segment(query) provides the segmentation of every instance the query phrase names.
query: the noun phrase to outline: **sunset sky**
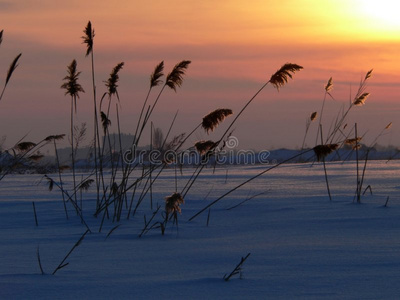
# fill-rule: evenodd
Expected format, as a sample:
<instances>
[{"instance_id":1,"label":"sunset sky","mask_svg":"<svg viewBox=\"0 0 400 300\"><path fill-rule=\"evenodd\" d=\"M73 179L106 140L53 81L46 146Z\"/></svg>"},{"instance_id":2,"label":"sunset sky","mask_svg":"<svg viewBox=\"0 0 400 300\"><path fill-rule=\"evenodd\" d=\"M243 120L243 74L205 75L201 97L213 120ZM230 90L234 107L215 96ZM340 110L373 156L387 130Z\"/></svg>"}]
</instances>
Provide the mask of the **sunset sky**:
<instances>
[{"instance_id":1,"label":"sunset sky","mask_svg":"<svg viewBox=\"0 0 400 300\"><path fill-rule=\"evenodd\" d=\"M105 92L104 83L113 67L122 60L126 64L120 74L121 120L122 132L132 132L149 86L149 77L156 65L164 59L166 74L181 60L192 60L182 87L177 93L168 89L161 99L152 119L155 125L166 131L175 113L179 109L178 117L173 133L188 132L197 125L205 114L217 108L230 108L237 113L249 98L286 62L296 63L305 67L279 92L270 85L260 94L236 124L234 134L240 141L239 148L270 149L282 147L300 147L303 139L306 120L312 112L321 110L325 82L332 76L334 87L332 94L336 99L327 101L324 127L328 128L343 104L348 105L350 97L356 92L360 79L371 69L375 69L367 90L371 95L364 106L354 108L349 116L349 122L358 124L359 129L370 142L391 121L394 126L378 143L400 145L400 125L397 121L400 115L400 19L398 15L400 5L397 1L325 0L240 1L236 0L206 1L131 1L96 1L12 0L0 2L0 30L4 29L3 42L0 47L0 85L3 85L8 67L16 55L22 51L22 57L0 104L0 136L7 136L6 145L10 147L27 133L29 140L37 141L51 134L68 133L70 100L60 88L68 64L75 58L78 63L78 70L82 71L80 82L85 90L78 102L77 123L87 122L90 130L92 125L92 101L90 59L85 57L85 47L82 43L83 30L90 19L95 30L94 50L96 69L96 83L99 96ZM210 138L202 131L198 131L190 142ZM312 126L307 145L314 146L316 129ZM216 140L222 132L223 126L209 137Z\"/></svg>"}]
</instances>

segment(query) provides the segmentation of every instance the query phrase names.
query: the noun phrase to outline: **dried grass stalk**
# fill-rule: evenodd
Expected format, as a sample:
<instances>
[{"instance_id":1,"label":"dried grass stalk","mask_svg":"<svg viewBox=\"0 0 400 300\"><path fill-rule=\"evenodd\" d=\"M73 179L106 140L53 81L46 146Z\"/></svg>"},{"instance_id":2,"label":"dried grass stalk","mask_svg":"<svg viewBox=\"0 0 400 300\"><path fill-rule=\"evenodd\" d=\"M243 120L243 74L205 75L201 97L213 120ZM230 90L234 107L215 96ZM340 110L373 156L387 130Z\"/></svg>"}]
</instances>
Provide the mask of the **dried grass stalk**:
<instances>
[{"instance_id":1,"label":"dried grass stalk","mask_svg":"<svg viewBox=\"0 0 400 300\"><path fill-rule=\"evenodd\" d=\"M48 190L51 191L53 190L54 186L54 180L46 176L46 178L48 182Z\"/></svg>"},{"instance_id":2,"label":"dried grass stalk","mask_svg":"<svg viewBox=\"0 0 400 300\"><path fill-rule=\"evenodd\" d=\"M211 132L218 126L220 122L222 122L225 118L233 113L231 109L218 109L214 111L203 117L202 126L206 131L208 134L210 130Z\"/></svg>"},{"instance_id":3,"label":"dried grass stalk","mask_svg":"<svg viewBox=\"0 0 400 300\"><path fill-rule=\"evenodd\" d=\"M84 181L79 185L78 189L81 190L87 191L90 187L94 181L94 179L88 179Z\"/></svg>"},{"instance_id":4,"label":"dried grass stalk","mask_svg":"<svg viewBox=\"0 0 400 300\"><path fill-rule=\"evenodd\" d=\"M353 138L347 139L345 140L345 144L350 145L355 145L355 144L360 142L362 139L362 137L356 137L358 138Z\"/></svg>"},{"instance_id":5,"label":"dried grass stalk","mask_svg":"<svg viewBox=\"0 0 400 300\"><path fill-rule=\"evenodd\" d=\"M183 82L183 76L185 73L185 71L188 67L191 62L192 61L186 60L183 61L175 65L172 71L167 75L165 84L176 92L176 88L181 86Z\"/></svg>"},{"instance_id":6,"label":"dried grass stalk","mask_svg":"<svg viewBox=\"0 0 400 300\"><path fill-rule=\"evenodd\" d=\"M181 194L179 193L173 193L172 195L165 198L166 203L165 208L165 210L167 214L168 215L172 213L177 213L177 212L181 213L181 210L180 205L184 203L184 200Z\"/></svg>"},{"instance_id":7,"label":"dried grass stalk","mask_svg":"<svg viewBox=\"0 0 400 300\"><path fill-rule=\"evenodd\" d=\"M95 35L94 30L93 28L92 30L92 25L90 21L89 21L83 32L86 35L82 36L83 42L85 44L87 44L87 49L86 56L88 56L93 50L93 39Z\"/></svg>"},{"instance_id":8,"label":"dried grass stalk","mask_svg":"<svg viewBox=\"0 0 400 300\"><path fill-rule=\"evenodd\" d=\"M316 120L317 116L317 112L313 112L310 117L310 121L312 122L312 121Z\"/></svg>"},{"instance_id":9,"label":"dried grass stalk","mask_svg":"<svg viewBox=\"0 0 400 300\"><path fill-rule=\"evenodd\" d=\"M16 57L11 64L8 70L6 80L5 85L7 85L13 73L18 66L18 61L22 54L21 52L20 54L16 56Z\"/></svg>"},{"instance_id":10,"label":"dried grass stalk","mask_svg":"<svg viewBox=\"0 0 400 300\"><path fill-rule=\"evenodd\" d=\"M337 144L328 144L326 145L318 145L313 148L315 155L317 156L317 160L319 161L324 158L331 153L337 149L338 149L339 145Z\"/></svg>"},{"instance_id":11,"label":"dried grass stalk","mask_svg":"<svg viewBox=\"0 0 400 300\"><path fill-rule=\"evenodd\" d=\"M110 96L117 93L117 89L118 85L117 85L119 78L119 74L118 76L119 71L123 68L124 64L124 62L121 62L115 66L110 74L110 75L109 79L105 82L108 89L108 92L109 96Z\"/></svg>"},{"instance_id":12,"label":"dried grass stalk","mask_svg":"<svg viewBox=\"0 0 400 300\"><path fill-rule=\"evenodd\" d=\"M62 140L65 136L65 134L61 134L59 135L51 135L45 138L44 141L49 142L56 140L56 141L58 140Z\"/></svg>"},{"instance_id":13,"label":"dried grass stalk","mask_svg":"<svg viewBox=\"0 0 400 300\"><path fill-rule=\"evenodd\" d=\"M200 155L203 155L214 149L217 145L218 144L210 140L207 141L199 141L195 143L195 147L197 151L198 151Z\"/></svg>"},{"instance_id":14,"label":"dried grass stalk","mask_svg":"<svg viewBox=\"0 0 400 300\"><path fill-rule=\"evenodd\" d=\"M68 75L62 79L66 81L61 85L61 88L66 90L65 95L69 94L74 100L75 109L75 113L77 108L76 103L76 98L79 98L79 93L84 91L82 87L78 82L79 76L82 72L77 72L77 63L75 59L71 62L71 64L67 67L68 69L67 71Z\"/></svg>"},{"instance_id":15,"label":"dried grass stalk","mask_svg":"<svg viewBox=\"0 0 400 300\"><path fill-rule=\"evenodd\" d=\"M111 126L111 121L104 112L101 112L101 121L104 133L105 134L106 134L108 127Z\"/></svg>"},{"instance_id":16,"label":"dried grass stalk","mask_svg":"<svg viewBox=\"0 0 400 300\"><path fill-rule=\"evenodd\" d=\"M22 142L20 143L15 146L15 150L16 149L22 152L23 151L28 151L35 147L38 144L36 144L32 142Z\"/></svg>"},{"instance_id":17,"label":"dried grass stalk","mask_svg":"<svg viewBox=\"0 0 400 300\"><path fill-rule=\"evenodd\" d=\"M269 81L279 92L280 87L282 87L288 82L288 78L292 78L292 72L293 74L297 71L299 71L304 68L303 67L299 65L290 63L287 63L281 67L277 72L272 75Z\"/></svg>"},{"instance_id":18,"label":"dried grass stalk","mask_svg":"<svg viewBox=\"0 0 400 300\"><path fill-rule=\"evenodd\" d=\"M370 69L372 70L368 71L365 77L365 81L366 80L372 76L373 69Z\"/></svg>"},{"instance_id":19,"label":"dried grass stalk","mask_svg":"<svg viewBox=\"0 0 400 300\"><path fill-rule=\"evenodd\" d=\"M354 100L353 104L357 106L359 106L364 105L367 98L369 97L370 93L366 92L367 93L364 93Z\"/></svg>"},{"instance_id":20,"label":"dried grass stalk","mask_svg":"<svg viewBox=\"0 0 400 300\"><path fill-rule=\"evenodd\" d=\"M325 87L325 91L328 92L333 88L332 77L328 80L328 81Z\"/></svg>"},{"instance_id":21,"label":"dried grass stalk","mask_svg":"<svg viewBox=\"0 0 400 300\"><path fill-rule=\"evenodd\" d=\"M163 74L164 66L164 61L161 61L155 68L155 69L150 78L150 88L155 87L162 83L161 77L165 75Z\"/></svg>"}]
</instances>

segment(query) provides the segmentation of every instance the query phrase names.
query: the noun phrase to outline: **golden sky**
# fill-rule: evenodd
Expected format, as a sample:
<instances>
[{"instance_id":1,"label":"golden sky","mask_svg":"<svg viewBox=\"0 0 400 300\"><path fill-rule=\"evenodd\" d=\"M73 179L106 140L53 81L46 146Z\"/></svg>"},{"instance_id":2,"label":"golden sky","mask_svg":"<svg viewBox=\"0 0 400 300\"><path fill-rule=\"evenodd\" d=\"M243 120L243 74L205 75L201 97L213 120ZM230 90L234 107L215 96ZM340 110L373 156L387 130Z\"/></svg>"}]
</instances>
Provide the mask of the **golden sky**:
<instances>
[{"instance_id":1,"label":"golden sky","mask_svg":"<svg viewBox=\"0 0 400 300\"><path fill-rule=\"evenodd\" d=\"M305 120L310 112L319 109L325 81L333 77L337 102L332 104L332 115L336 114L338 107L347 101L351 90L355 90L360 79L369 69L374 68L374 76L370 83L371 105L367 105L354 116L360 122L370 123L370 116L377 115L374 125L380 128L390 121L394 122L392 138L383 142L396 144L400 127L396 127L395 120L399 111L400 83L399 69L400 19L396 14L400 9L398 1L341 0L223 1L154 0L140 1L97 1L12 0L0 2L0 29L4 29L3 43L0 47L0 70L6 70L14 56L22 51L20 64L0 106L0 115L3 129L6 124L15 124L4 131L4 135L19 137L28 132L36 138L50 126L52 130L63 132L67 130L69 101L59 88L68 63L75 57L78 62L78 69L82 70L82 84L87 91L78 105L78 120L90 122L90 61L84 57L85 49L80 40L87 21L91 20L95 29L95 53L98 87L100 91L112 68L122 60L126 65L121 74L120 91L124 117L124 131L129 131L148 86L148 78L155 65L163 59L166 64L166 73L177 62L184 59L192 60L184 85L178 93L168 92L155 115L159 127L165 127L178 108L181 124L187 124L218 107L230 107L236 112L244 103L283 63L290 62L301 64L305 68L279 94L271 88L262 94L238 125L238 132L244 143L256 148L300 145ZM242 133L251 128L256 138ZM47 131L44 135L60 133Z\"/></svg>"}]
</instances>

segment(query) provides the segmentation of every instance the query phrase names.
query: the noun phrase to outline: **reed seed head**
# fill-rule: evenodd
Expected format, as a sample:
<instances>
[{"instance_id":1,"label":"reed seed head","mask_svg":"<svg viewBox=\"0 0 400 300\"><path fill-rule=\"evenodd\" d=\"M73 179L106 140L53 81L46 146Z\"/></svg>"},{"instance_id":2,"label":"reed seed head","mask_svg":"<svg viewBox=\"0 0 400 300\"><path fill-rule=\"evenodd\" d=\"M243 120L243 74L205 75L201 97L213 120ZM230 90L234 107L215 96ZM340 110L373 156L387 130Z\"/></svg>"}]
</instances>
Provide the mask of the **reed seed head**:
<instances>
[{"instance_id":1,"label":"reed seed head","mask_svg":"<svg viewBox=\"0 0 400 300\"><path fill-rule=\"evenodd\" d=\"M371 71L368 71L365 77L365 80L369 79L372 75L373 69L369 70Z\"/></svg>"},{"instance_id":2,"label":"reed seed head","mask_svg":"<svg viewBox=\"0 0 400 300\"><path fill-rule=\"evenodd\" d=\"M362 137L356 137L358 138L353 138L347 139L345 140L345 144L350 145L354 145L358 143L362 140Z\"/></svg>"},{"instance_id":3,"label":"reed seed head","mask_svg":"<svg viewBox=\"0 0 400 300\"><path fill-rule=\"evenodd\" d=\"M111 121L103 111L101 111L101 121L104 133L106 135L107 130L110 125L111 127Z\"/></svg>"},{"instance_id":4,"label":"reed seed head","mask_svg":"<svg viewBox=\"0 0 400 300\"><path fill-rule=\"evenodd\" d=\"M85 44L87 44L87 49L86 56L88 56L93 50L93 40L95 35L94 30L93 28L92 30L92 25L90 21L89 21L83 32L84 32L84 36L82 36L83 42Z\"/></svg>"},{"instance_id":5,"label":"reed seed head","mask_svg":"<svg viewBox=\"0 0 400 300\"><path fill-rule=\"evenodd\" d=\"M202 155L203 155L214 149L217 145L218 144L210 140L205 141L203 140L195 143L195 147L199 154Z\"/></svg>"},{"instance_id":6,"label":"reed seed head","mask_svg":"<svg viewBox=\"0 0 400 300\"><path fill-rule=\"evenodd\" d=\"M119 80L119 74L118 76L119 71L123 68L124 64L124 62L121 62L115 66L110 74L110 75L109 79L105 82L108 89L108 92L109 96L113 96L112 95L117 93L117 89L118 85L117 84Z\"/></svg>"},{"instance_id":7,"label":"reed seed head","mask_svg":"<svg viewBox=\"0 0 400 300\"><path fill-rule=\"evenodd\" d=\"M14 148L19 151L23 152L24 151L29 151L34 148L37 144L32 142L20 142L22 143L18 143Z\"/></svg>"},{"instance_id":8,"label":"reed seed head","mask_svg":"<svg viewBox=\"0 0 400 300\"><path fill-rule=\"evenodd\" d=\"M70 96L75 98L79 98L79 93L84 91L82 87L78 82L79 76L82 72L77 72L77 63L75 59L74 59L67 68L67 74L69 74L62 79L65 81L60 87L66 90L65 95L69 94Z\"/></svg>"},{"instance_id":9,"label":"reed seed head","mask_svg":"<svg viewBox=\"0 0 400 300\"><path fill-rule=\"evenodd\" d=\"M8 70L6 78L6 82L5 84L7 85L13 73L18 66L18 61L22 54L21 52L19 55L17 55L11 64Z\"/></svg>"},{"instance_id":10,"label":"reed seed head","mask_svg":"<svg viewBox=\"0 0 400 300\"><path fill-rule=\"evenodd\" d=\"M313 112L310 117L310 121L312 122L312 121L316 120L317 116L317 112Z\"/></svg>"},{"instance_id":11,"label":"reed seed head","mask_svg":"<svg viewBox=\"0 0 400 300\"><path fill-rule=\"evenodd\" d=\"M94 179L88 179L84 181L79 185L78 189L82 191L87 191L90 187L94 181Z\"/></svg>"},{"instance_id":12,"label":"reed seed head","mask_svg":"<svg viewBox=\"0 0 400 300\"><path fill-rule=\"evenodd\" d=\"M171 213L177 213L177 212L181 213L181 210L180 205L184 203L184 200L181 194L179 193L173 193L172 195L165 198L166 203L165 208L165 210L168 216Z\"/></svg>"},{"instance_id":13,"label":"reed seed head","mask_svg":"<svg viewBox=\"0 0 400 300\"><path fill-rule=\"evenodd\" d=\"M385 128L385 130L390 129L392 126L392 122L390 122Z\"/></svg>"},{"instance_id":14,"label":"reed seed head","mask_svg":"<svg viewBox=\"0 0 400 300\"><path fill-rule=\"evenodd\" d=\"M354 100L353 104L357 106L359 106L364 105L367 98L369 97L370 93L363 93L363 94L359 96L359 97Z\"/></svg>"},{"instance_id":15,"label":"reed seed head","mask_svg":"<svg viewBox=\"0 0 400 300\"><path fill-rule=\"evenodd\" d=\"M338 149L339 145L337 144L328 144L324 145L318 145L313 148L313 149L318 161L319 161L324 158L331 153L337 149Z\"/></svg>"},{"instance_id":16,"label":"reed seed head","mask_svg":"<svg viewBox=\"0 0 400 300\"><path fill-rule=\"evenodd\" d=\"M165 75L163 73L164 67L164 61L161 61L155 68L150 78L150 86L151 88L157 86L162 83L161 77Z\"/></svg>"},{"instance_id":17,"label":"reed seed head","mask_svg":"<svg viewBox=\"0 0 400 300\"><path fill-rule=\"evenodd\" d=\"M176 88L181 86L183 82L183 75L185 75L185 71L188 67L191 62L192 61L186 60L185 60L175 65L175 66L171 72L167 75L165 84L176 92Z\"/></svg>"},{"instance_id":18,"label":"reed seed head","mask_svg":"<svg viewBox=\"0 0 400 300\"><path fill-rule=\"evenodd\" d=\"M3 40L3 31L5 30L1 30L0 35L0 46L2 42Z\"/></svg>"},{"instance_id":19,"label":"reed seed head","mask_svg":"<svg viewBox=\"0 0 400 300\"><path fill-rule=\"evenodd\" d=\"M325 91L328 92L333 88L332 77L328 80L328 81L325 87Z\"/></svg>"},{"instance_id":20,"label":"reed seed head","mask_svg":"<svg viewBox=\"0 0 400 300\"><path fill-rule=\"evenodd\" d=\"M227 117L233 113L231 109L217 109L203 117L202 126L207 133L211 132Z\"/></svg>"},{"instance_id":21,"label":"reed seed head","mask_svg":"<svg viewBox=\"0 0 400 300\"><path fill-rule=\"evenodd\" d=\"M45 177L47 179L48 183L48 190L51 191L52 191L54 186L54 182L53 179L49 178L46 174Z\"/></svg>"},{"instance_id":22,"label":"reed seed head","mask_svg":"<svg viewBox=\"0 0 400 300\"><path fill-rule=\"evenodd\" d=\"M62 140L65 136L65 134L61 134L59 135L51 135L45 138L44 141L49 142L53 141Z\"/></svg>"},{"instance_id":23,"label":"reed seed head","mask_svg":"<svg viewBox=\"0 0 400 300\"><path fill-rule=\"evenodd\" d=\"M293 74L297 71L299 71L304 68L300 65L289 63L284 64L279 70L272 75L269 81L278 91L282 87L287 83L289 78L292 78L292 72Z\"/></svg>"}]
</instances>

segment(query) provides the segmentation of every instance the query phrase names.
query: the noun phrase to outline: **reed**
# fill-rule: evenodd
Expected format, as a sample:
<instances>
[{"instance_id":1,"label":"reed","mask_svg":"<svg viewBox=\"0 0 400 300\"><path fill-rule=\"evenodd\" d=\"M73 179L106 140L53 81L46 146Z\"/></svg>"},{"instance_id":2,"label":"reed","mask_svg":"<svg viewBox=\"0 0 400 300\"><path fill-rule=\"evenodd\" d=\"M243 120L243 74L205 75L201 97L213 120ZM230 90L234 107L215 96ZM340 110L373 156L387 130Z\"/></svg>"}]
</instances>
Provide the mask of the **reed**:
<instances>
[{"instance_id":1,"label":"reed","mask_svg":"<svg viewBox=\"0 0 400 300\"><path fill-rule=\"evenodd\" d=\"M233 126L246 109L254 100L268 84L272 84L278 91L292 78L295 73L303 69L303 67L299 65L291 63L286 63L272 75L268 81L262 85L260 89L248 100L239 112L232 121L228 127L224 132L221 137L216 143L215 148L219 146L224 140L227 135L229 136L231 130ZM185 197L204 168L206 164L202 164L197 167L192 176L189 180L185 187L182 191L183 197ZM213 112L219 112L215 114L218 116L222 113L217 110ZM225 119L226 115L221 114Z\"/></svg>"},{"instance_id":2,"label":"reed","mask_svg":"<svg viewBox=\"0 0 400 300\"><path fill-rule=\"evenodd\" d=\"M46 137L46 139L45 140L49 142L53 142L54 148L54 152L56 157L56 161L59 179L61 189L63 189L63 183L61 174L62 170L62 167L60 166L60 162L58 153L56 141L61 140L65 137L65 134L60 134L62 135L53 135ZM69 219L68 212L67 210L65 197L63 192L61 192L63 203L64 209L66 216L67 221Z\"/></svg>"},{"instance_id":3,"label":"reed","mask_svg":"<svg viewBox=\"0 0 400 300\"><path fill-rule=\"evenodd\" d=\"M202 124L203 129L208 133L214 131L214 130L224 119L230 115L234 114L233 113L231 109L217 109L203 117Z\"/></svg>"},{"instance_id":4,"label":"reed","mask_svg":"<svg viewBox=\"0 0 400 300\"><path fill-rule=\"evenodd\" d=\"M89 20L83 32L85 34L81 37L83 40L83 44L86 44L86 57L90 55L91 63L92 86L93 94L93 112L94 116L93 121L93 134L95 173L96 182L97 200L97 208L100 204L100 187L102 183L103 188L104 190L104 182L101 181L102 175L102 161L100 157L100 147L99 124L98 120L97 99L96 93L95 72L94 49L94 42L95 32L91 22Z\"/></svg>"},{"instance_id":5,"label":"reed","mask_svg":"<svg viewBox=\"0 0 400 300\"><path fill-rule=\"evenodd\" d=\"M310 127L311 123L315 121L317 117L317 112L313 112L310 116L310 117L307 118L306 123L306 128L305 133L302 144L301 149L302 150L304 149L307 135Z\"/></svg>"},{"instance_id":6,"label":"reed","mask_svg":"<svg viewBox=\"0 0 400 300\"><path fill-rule=\"evenodd\" d=\"M74 190L76 190L76 183L75 166L74 133L74 112L77 113L77 104L76 102L79 97L79 93L84 92L84 90L78 82L79 76L82 73L77 71L77 63L75 59L68 65L67 72L67 76L62 80L66 81L61 85L61 88L66 90L65 95L70 95L71 99L70 125L71 137L70 135L71 149L72 166L73 178ZM76 200L76 193L75 195L75 202Z\"/></svg>"},{"instance_id":7,"label":"reed","mask_svg":"<svg viewBox=\"0 0 400 300\"><path fill-rule=\"evenodd\" d=\"M22 53L21 53L17 55L11 63L6 75L6 79L1 93L0 96L0 101L1 101L5 92L7 86L10 80L12 75L18 66L18 62L19 60L22 55ZM0 41L1 40L2 40L3 31L1 31Z\"/></svg>"}]
</instances>

